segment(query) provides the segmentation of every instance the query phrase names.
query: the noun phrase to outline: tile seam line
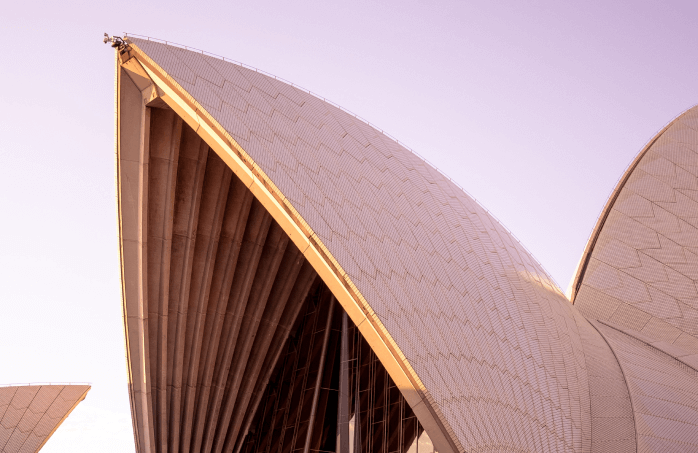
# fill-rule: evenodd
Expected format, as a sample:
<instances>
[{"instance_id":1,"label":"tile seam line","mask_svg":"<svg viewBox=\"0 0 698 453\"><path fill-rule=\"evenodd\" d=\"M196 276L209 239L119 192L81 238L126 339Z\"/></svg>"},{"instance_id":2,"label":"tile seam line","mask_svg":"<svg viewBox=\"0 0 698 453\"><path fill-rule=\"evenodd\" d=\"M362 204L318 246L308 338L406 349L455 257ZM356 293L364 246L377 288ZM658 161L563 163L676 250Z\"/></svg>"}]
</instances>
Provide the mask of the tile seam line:
<instances>
[{"instance_id":1,"label":"tile seam line","mask_svg":"<svg viewBox=\"0 0 698 453\"><path fill-rule=\"evenodd\" d=\"M46 411L45 411L31 430L20 447L18 451L22 451L22 448L29 438L33 433L36 427L47 414L48 411L58 398L59 396L65 388L64 385L60 392L57 393L50 405L49 404ZM50 435L42 442L42 446L46 443ZM27 410L30 410L31 404L27 406ZM40 446L35 453L39 451L43 447ZM38 394L40 392L37 392L37 396Z\"/></svg>"},{"instance_id":2,"label":"tile seam line","mask_svg":"<svg viewBox=\"0 0 698 453\"><path fill-rule=\"evenodd\" d=\"M588 321L590 325L594 328L604 341L613 355L620 370L623 378L630 403L631 407L631 411L633 419L633 424L635 432L635 452L637 452L638 446L638 429L637 422L635 414L635 407L632 394L627 379L625 371L615 351L606 337L596 325L592 322ZM607 324L602 322L602 324L612 329L617 330Z\"/></svg>"},{"instance_id":3,"label":"tile seam line","mask_svg":"<svg viewBox=\"0 0 698 453\"><path fill-rule=\"evenodd\" d=\"M91 390L91 386L88 387L74 403L72 406L65 414L56 424L50 433L46 437L42 443L40 444L35 453L37 453L41 450L48 440L52 437L55 432L62 424L78 405L81 402L86 398L87 393ZM58 394L62 393L65 388Z\"/></svg>"},{"instance_id":4,"label":"tile seam line","mask_svg":"<svg viewBox=\"0 0 698 453\"><path fill-rule=\"evenodd\" d=\"M599 258L594 257L594 260L615 270L624 275L642 283L646 288L650 288L685 305L689 305L682 300L672 295L665 289L658 288L655 284L660 283L670 283L669 280L663 281L645 282L628 271L630 269L641 269L646 266L620 268ZM649 255L643 251L648 249L646 249L637 249L638 255L641 254L657 262L665 268L675 272L681 276L690 279L690 278L681 272ZM677 319L675 318L663 318L653 315L645 310L635 307L638 310L652 317L660 320L673 327L678 328L666 320ZM598 291L603 292L597 288L588 284L584 286L590 287ZM631 305L620 299L610 295L626 305ZM650 304L655 302L650 293ZM682 333L686 333L688 335L695 336L680 329ZM697 283L691 279L694 286ZM617 309L611 314L611 316L616 313Z\"/></svg>"},{"instance_id":5,"label":"tile seam line","mask_svg":"<svg viewBox=\"0 0 698 453\"><path fill-rule=\"evenodd\" d=\"M195 130L198 134L204 122L235 155L240 160L252 177L249 185L243 182L250 190L256 183L270 194L272 198L289 218L305 237L307 243L301 251L305 254L309 249L313 248L328 270L333 273L357 306L363 313L364 318L370 319L370 323L389 354L400 368L421 400L432 400L431 395L386 328L378 318L374 311L345 271L305 220L262 169L204 107L200 104L163 69L135 44L126 42L127 46L121 53L125 55L122 64L134 59L162 80L173 92L179 96L196 117L197 125ZM450 435L453 431L445 418L438 415L439 411L430 403L425 405L452 450L460 452L465 451L457 438Z\"/></svg>"},{"instance_id":6,"label":"tile seam line","mask_svg":"<svg viewBox=\"0 0 698 453\"><path fill-rule=\"evenodd\" d=\"M607 219L614 206L617 199L631 176L642 160L652 147L663 135L669 128L678 123L683 116L694 108L698 106L697 103L677 115L662 128L648 141L637 155L630 162L612 190L597 219L597 221L589 236L573 278L572 291L569 297L572 304L574 304L595 246Z\"/></svg>"},{"instance_id":7,"label":"tile seam line","mask_svg":"<svg viewBox=\"0 0 698 453\"><path fill-rule=\"evenodd\" d=\"M618 328L613 325L601 320L596 320L606 326L610 328L634 339L635 340L640 342L649 347L653 350L663 354L669 357L680 364L680 366L684 366L696 373L698 373L698 369L695 367L686 363L679 358L663 350L644 340L639 338L632 334Z\"/></svg>"},{"instance_id":8,"label":"tile seam line","mask_svg":"<svg viewBox=\"0 0 698 453\"><path fill-rule=\"evenodd\" d=\"M13 401L15 394L16 396L16 389L15 391L12 396L12 397L9 401L6 408L2 413L0 416L0 428L2 425L2 421L3 421L8 409L11 405L12 399ZM4 445L3 447L3 452L4 450Z\"/></svg>"},{"instance_id":9,"label":"tile seam line","mask_svg":"<svg viewBox=\"0 0 698 453\"><path fill-rule=\"evenodd\" d=\"M14 427L11 434L8 437L7 441L3 447L3 452L6 451L5 448L14 434L18 428L20 423L21 423L34 400L40 391L42 386L39 386L39 390L33 396L31 401L27 405L17 423ZM16 391L13 397L13 401L16 396ZM26 441L26 438L22 444L23 446ZM12 405L12 399L9 404Z\"/></svg>"},{"instance_id":10,"label":"tile seam line","mask_svg":"<svg viewBox=\"0 0 698 453\"><path fill-rule=\"evenodd\" d=\"M471 198L475 203L495 220L497 224L504 228L521 247L528 253L535 263L543 270L546 275L556 286L560 293L564 295L564 291L560 285L552 276L543 265L535 256L502 221L476 198L456 181L435 165L416 151L374 124L355 113L312 91L295 84L285 79L252 66L244 63L196 48L148 36L124 32L124 38L128 44L128 37L132 37L146 40L179 48L222 60L222 61L238 65L244 68L249 69L287 84L308 94L348 114L377 131L398 144L432 168L442 176Z\"/></svg>"}]
</instances>

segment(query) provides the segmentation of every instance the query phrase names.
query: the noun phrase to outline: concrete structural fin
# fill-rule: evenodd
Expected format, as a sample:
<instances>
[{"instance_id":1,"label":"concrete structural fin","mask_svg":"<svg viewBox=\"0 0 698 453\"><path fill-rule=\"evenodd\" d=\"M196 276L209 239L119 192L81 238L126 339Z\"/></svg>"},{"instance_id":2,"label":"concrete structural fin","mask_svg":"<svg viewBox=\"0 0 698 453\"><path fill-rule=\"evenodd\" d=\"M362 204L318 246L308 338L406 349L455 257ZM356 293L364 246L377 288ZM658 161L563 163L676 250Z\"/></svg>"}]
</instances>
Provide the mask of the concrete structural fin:
<instances>
[{"instance_id":1,"label":"concrete structural fin","mask_svg":"<svg viewBox=\"0 0 698 453\"><path fill-rule=\"evenodd\" d=\"M124 315L134 429L138 452L333 451L361 445L361 452L405 452L424 438L440 453L467 451L520 451L593 452L630 451L650 444L633 398L641 378L630 372L631 352L605 324L589 322L510 233L453 182L403 146L352 115L300 89L257 71L201 53L146 39L129 37L117 52L117 173ZM346 434L350 419L355 435ZM681 385L692 382L689 371Z\"/></svg>"}]
</instances>

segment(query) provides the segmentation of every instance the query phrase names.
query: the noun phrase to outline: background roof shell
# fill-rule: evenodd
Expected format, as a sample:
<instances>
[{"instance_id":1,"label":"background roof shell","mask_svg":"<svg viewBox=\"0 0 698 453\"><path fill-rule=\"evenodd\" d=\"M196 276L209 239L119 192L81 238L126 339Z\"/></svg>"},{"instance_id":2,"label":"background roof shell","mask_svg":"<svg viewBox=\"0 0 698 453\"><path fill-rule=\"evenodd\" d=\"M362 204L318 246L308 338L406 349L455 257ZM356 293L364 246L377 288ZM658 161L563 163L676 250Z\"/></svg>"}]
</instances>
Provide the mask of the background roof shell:
<instances>
[{"instance_id":1,"label":"background roof shell","mask_svg":"<svg viewBox=\"0 0 698 453\"><path fill-rule=\"evenodd\" d=\"M698 222L698 105L683 113L658 134L638 156L626 173L606 206L585 253L576 279L578 289L574 298L575 305L587 318L603 320L637 331L654 339L698 353Z\"/></svg>"},{"instance_id":2,"label":"background roof shell","mask_svg":"<svg viewBox=\"0 0 698 453\"><path fill-rule=\"evenodd\" d=\"M33 453L39 451L50 437L70 413L85 397L90 388L90 385L26 385L22 386L8 386L0 387L0 453Z\"/></svg>"}]
</instances>

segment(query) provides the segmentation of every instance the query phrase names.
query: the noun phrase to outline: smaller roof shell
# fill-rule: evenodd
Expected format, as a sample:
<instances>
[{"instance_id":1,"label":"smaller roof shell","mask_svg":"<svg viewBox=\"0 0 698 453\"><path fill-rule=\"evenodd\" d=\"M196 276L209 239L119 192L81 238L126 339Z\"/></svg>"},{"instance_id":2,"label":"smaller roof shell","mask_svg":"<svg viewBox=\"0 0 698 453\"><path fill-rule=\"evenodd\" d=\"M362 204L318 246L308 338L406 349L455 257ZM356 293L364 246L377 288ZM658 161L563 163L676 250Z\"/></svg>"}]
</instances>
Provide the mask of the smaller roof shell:
<instances>
[{"instance_id":1,"label":"smaller roof shell","mask_svg":"<svg viewBox=\"0 0 698 453\"><path fill-rule=\"evenodd\" d=\"M625 328L637 331L657 341L664 341L698 354L698 223L698 105L679 116L657 134L639 154L628 169L611 196L594 230L584 253L573 285L571 297L576 307L588 318L611 322Z\"/></svg>"},{"instance_id":2,"label":"smaller roof shell","mask_svg":"<svg viewBox=\"0 0 698 453\"><path fill-rule=\"evenodd\" d=\"M0 453L33 453L39 451L51 436L72 411L85 397L91 386L87 385L28 385L24 386L10 386L0 387Z\"/></svg>"}]
</instances>

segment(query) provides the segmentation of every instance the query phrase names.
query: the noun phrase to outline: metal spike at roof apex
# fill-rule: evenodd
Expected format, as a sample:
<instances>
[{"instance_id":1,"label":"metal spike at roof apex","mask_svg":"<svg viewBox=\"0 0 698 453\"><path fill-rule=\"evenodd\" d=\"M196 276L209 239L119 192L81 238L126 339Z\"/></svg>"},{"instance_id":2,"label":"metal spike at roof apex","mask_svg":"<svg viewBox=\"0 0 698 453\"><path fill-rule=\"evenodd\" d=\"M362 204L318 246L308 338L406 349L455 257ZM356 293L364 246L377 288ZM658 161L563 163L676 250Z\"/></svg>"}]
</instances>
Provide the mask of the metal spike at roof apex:
<instances>
[{"instance_id":1,"label":"metal spike at roof apex","mask_svg":"<svg viewBox=\"0 0 698 453\"><path fill-rule=\"evenodd\" d=\"M476 204L484 210L505 229L530 256L535 262L544 272L561 294L565 295L565 292L557 281L552 275L535 256L501 220L460 184L423 156L410 147L368 120L322 96L285 79L250 65L206 51L170 41L139 34L124 32L123 35L124 42L128 43L128 38L132 37L144 39L180 48L219 59L229 63L235 64L273 78L305 92L337 108L373 128L400 145L426 163L468 195Z\"/></svg>"},{"instance_id":2,"label":"metal spike at roof apex","mask_svg":"<svg viewBox=\"0 0 698 453\"><path fill-rule=\"evenodd\" d=\"M106 33L104 33L103 41L105 44L110 43L112 43L111 47L116 48L122 49L125 45L124 39L120 37L116 36L110 36Z\"/></svg>"}]
</instances>

